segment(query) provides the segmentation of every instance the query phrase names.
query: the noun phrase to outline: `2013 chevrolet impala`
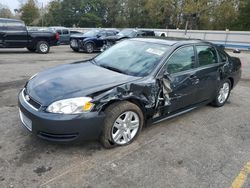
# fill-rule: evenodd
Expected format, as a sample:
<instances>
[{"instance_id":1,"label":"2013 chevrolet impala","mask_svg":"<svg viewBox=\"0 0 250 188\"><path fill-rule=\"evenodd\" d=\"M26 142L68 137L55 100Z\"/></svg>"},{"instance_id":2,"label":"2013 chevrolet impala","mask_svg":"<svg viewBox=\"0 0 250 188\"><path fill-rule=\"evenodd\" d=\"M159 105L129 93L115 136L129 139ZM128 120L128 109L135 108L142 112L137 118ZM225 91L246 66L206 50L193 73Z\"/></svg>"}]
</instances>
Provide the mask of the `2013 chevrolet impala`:
<instances>
[{"instance_id":1,"label":"2013 chevrolet impala","mask_svg":"<svg viewBox=\"0 0 250 188\"><path fill-rule=\"evenodd\" d=\"M239 59L230 56L222 49L208 42L197 40L187 40L179 41L150 38L139 38L122 41L91 60L72 63L49 69L33 76L26 84L19 96L20 117L23 125L30 131L39 137L53 141L66 141L99 139L105 148L130 144L136 139L146 122L155 123L187 112L202 105L209 104L220 107L226 103L231 91L238 82L241 76L241 63Z\"/></svg>"}]
</instances>

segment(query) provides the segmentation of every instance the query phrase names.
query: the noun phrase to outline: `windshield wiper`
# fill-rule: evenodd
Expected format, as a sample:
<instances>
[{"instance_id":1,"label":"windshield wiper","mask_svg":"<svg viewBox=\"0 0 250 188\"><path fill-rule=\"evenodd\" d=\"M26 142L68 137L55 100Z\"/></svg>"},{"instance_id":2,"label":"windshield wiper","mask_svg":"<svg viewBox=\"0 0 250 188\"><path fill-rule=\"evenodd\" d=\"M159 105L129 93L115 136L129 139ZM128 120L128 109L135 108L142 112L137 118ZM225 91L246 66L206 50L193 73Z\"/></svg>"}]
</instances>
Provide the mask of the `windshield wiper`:
<instances>
[{"instance_id":1,"label":"windshield wiper","mask_svg":"<svg viewBox=\"0 0 250 188\"><path fill-rule=\"evenodd\" d=\"M106 65L100 65L101 67L114 71L120 73L125 74L127 74L119 69Z\"/></svg>"}]
</instances>

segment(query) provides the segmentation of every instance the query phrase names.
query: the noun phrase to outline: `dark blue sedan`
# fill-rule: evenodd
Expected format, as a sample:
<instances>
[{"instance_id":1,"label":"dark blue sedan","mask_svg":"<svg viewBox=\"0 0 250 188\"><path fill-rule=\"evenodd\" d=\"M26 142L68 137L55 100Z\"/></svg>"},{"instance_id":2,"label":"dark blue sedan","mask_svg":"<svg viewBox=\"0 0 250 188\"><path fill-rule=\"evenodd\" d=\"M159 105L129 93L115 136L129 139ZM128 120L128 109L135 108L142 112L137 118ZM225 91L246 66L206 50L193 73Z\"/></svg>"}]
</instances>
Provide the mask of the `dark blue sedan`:
<instances>
[{"instance_id":1,"label":"dark blue sedan","mask_svg":"<svg viewBox=\"0 0 250 188\"><path fill-rule=\"evenodd\" d=\"M208 42L199 40L185 40L181 41L149 38L135 38L122 41L108 49L93 59L60 66L46 70L31 77L19 95L19 106L20 118L24 126L32 133L43 139L60 142L99 139L105 148L128 145L136 139L144 126L150 123L155 123L181 115L206 104L211 104L217 107L221 107L227 102L231 91L237 84L241 76L241 63L239 58L230 56L222 49Z\"/></svg>"},{"instance_id":2,"label":"dark blue sedan","mask_svg":"<svg viewBox=\"0 0 250 188\"><path fill-rule=\"evenodd\" d=\"M71 47L73 51L77 52L82 51L86 51L84 52L91 53L96 51L100 51L104 44L104 38L108 37L109 36L114 36L120 31L118 30L112 30L94 29L96 30L91 30L85 33L86 34L71 35L70 40L70 47Z\"/></svg>"}]
</instances>

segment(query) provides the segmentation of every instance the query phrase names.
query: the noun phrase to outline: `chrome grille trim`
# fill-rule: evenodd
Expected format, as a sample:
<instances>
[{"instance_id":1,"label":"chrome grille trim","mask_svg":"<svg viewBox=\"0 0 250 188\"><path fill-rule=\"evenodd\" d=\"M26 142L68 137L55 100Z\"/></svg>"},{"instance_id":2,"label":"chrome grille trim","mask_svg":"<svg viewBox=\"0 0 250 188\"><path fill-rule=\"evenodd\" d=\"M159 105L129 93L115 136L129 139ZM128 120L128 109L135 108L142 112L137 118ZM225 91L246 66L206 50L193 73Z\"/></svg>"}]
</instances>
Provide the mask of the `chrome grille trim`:
<instances>
[{"instance_id":1,"label":"chrome grille trim","mask_svg":"<svg viewBox=\"0 0 250 188\"><path fill-rule=\"evenodd\" d=\"M33 109L33 110L37 111L40 110L36 108L29 103L26 99L24 94L25 88L24 88L21 93L22 95L22 97L25 103Z\"/></svg>"}]
</instances>

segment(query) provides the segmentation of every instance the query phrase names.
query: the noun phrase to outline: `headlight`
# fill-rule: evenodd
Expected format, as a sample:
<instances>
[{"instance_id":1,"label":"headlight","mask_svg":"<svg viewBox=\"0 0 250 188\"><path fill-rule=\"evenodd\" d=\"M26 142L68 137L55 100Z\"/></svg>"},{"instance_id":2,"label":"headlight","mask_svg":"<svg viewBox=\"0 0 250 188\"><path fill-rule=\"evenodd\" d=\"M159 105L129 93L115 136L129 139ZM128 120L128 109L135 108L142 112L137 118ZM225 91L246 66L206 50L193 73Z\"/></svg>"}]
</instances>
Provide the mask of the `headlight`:
<instances>
[{"instance_id":1,"label":"headlight","mask_svg":"<svg viewBox=\"0 0 250 188\"><path fill-rule=\"evenodd\" d=\"M52 113L67 114L77 114L87 112L91 110L93 108L94 104L90 102L92 99L93 98L85 97L81 97L79 98L74 98L57 101L51 104L47 109L47 111Z\"/></svg>"}]
</instances>

